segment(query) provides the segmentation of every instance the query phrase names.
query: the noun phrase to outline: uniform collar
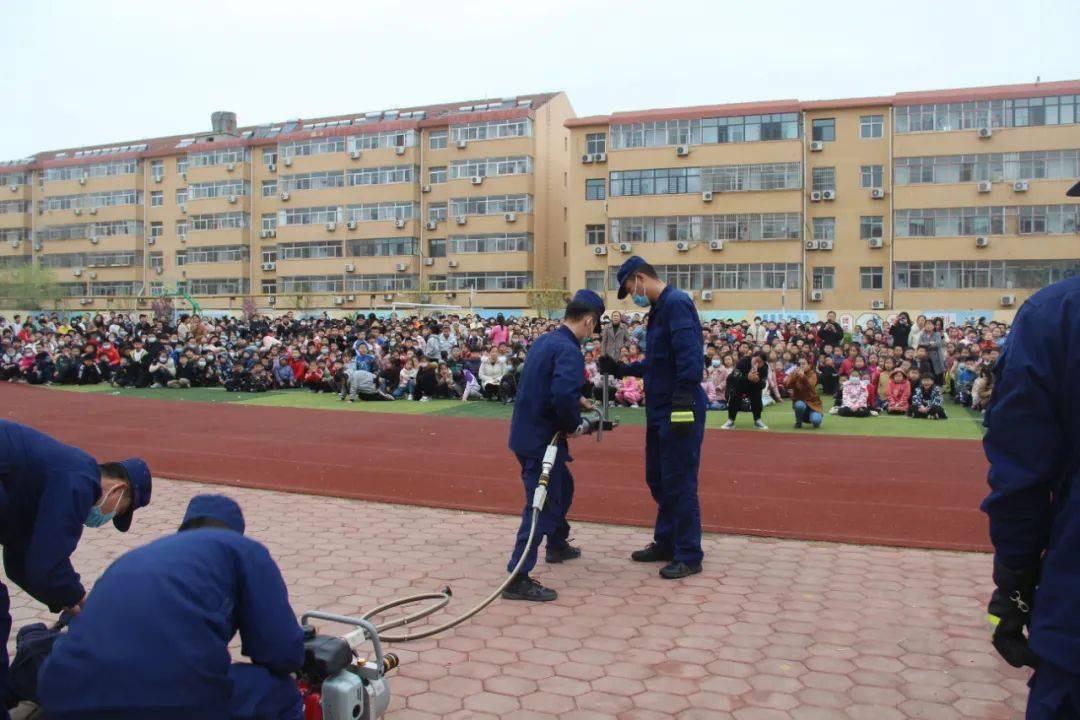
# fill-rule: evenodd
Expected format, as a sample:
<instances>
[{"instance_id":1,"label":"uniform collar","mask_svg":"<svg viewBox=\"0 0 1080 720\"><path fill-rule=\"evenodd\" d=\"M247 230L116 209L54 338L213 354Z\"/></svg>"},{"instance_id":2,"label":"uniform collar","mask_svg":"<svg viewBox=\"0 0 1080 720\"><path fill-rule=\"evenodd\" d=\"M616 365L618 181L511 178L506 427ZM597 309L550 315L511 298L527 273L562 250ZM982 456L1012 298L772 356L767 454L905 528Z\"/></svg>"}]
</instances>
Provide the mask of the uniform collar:
<instances>
[{"instance_id":1,"label":"uniform collar","mask_svg":"<svg viewBox=\"0 0 1080 720\"><path fill-rule=\"evenodd\" d=\"M575 344L580 344L580 342L574 334L566 325L560 324L558 330L559 331L563 331L567 337L571 339Z\"/></svg>"},{"instance_id":2,"label":"uniform collar","mask_svg":"<svg viewBox=\"0 0 1080 720\"><path fill-rule=\"evenodd\" d=\"M653 308L659 308L663 304L665 300L674 290L673 285L667 284L664 289L653 304Z\"/></svg>"}]
</instances>

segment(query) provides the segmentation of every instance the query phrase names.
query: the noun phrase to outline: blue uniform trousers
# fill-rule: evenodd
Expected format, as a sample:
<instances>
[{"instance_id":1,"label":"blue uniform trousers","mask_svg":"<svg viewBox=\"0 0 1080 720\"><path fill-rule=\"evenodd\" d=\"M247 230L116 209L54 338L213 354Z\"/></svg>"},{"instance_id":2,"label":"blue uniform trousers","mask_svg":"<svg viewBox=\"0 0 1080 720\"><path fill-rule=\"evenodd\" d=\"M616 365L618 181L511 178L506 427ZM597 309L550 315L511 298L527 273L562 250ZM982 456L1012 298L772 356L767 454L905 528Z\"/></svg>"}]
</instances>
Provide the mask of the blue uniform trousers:
<instances>
[{"instance_id":1,"label":"blue uniform trousers","mask_svg":"<svg viewBox=\"0 0 1080 720\"><path fill-rule=\"evenodd\" d=\"M7 642L10 634L11 624L11 618L9 612L9 598L7 590L4 584L0 581L0 720L8 720L9 715L6 709L7 705L7 676L9 660L7 649Z\"/></svg>"},{"instance_id":2,"label":"blue uniform trousers","mask_svg":"<svg viewBox=\"0 0 1080 720\"><path fill-rule=\"evenodd\" d=\"M1043 659L1029 682L1030 690L1026 716L1027 720L1080 720L1080 676L1048 663Z\"/></svg>"},{"instance_id":3,"label":"blue uniform trousers","mask_svg":"<svg viewBox=\"0 0 1080 720\"><path fill-rule=\"evenodd\" d=\"M295 679L290 676L276 676L264 667L246 663L235 663L230 666L229 677L233 684L230 706L230 720L301 720L303 715L302 700Z\"/></svg>"},{"instance_id":4,"label":"blue uniform trousers","mask_svg":"<svg viewBox=\"0 0 1080 720\"><path fill-rule=\"evenodd\" d=\"M700 409L695 414L693 432L680 436L670 432L670 423L666 420L648 424L646 431L646 482L658 507L654 533L654 542L662 547L673 551L675 560L689 565L702 562L700 507L698 497L698 474L701 446L704 434L704 411Z\"/></svg>"},{"instance_id":5,"label":"blue uniform trousers","mask_svg":"<svg viewBox=\"0 0 1080 720\"><path fill-rule=\"evenodd\" d=\"M515 546L507 568L508 572L512 571L522 553L527 553L519 575L527 575L535 567L538 548L542 538L547 537L547 548L561 548L566 546L570 530L566 517L573 500L574 488L573 478L567 466L568 451L565 446L560 448L549 477L547 500L538 519L538 525L532 545L526 549L531 520L533 495L538 483L542 468L542 459L517 455L522 471L521 476L525 493L525 504Z\"/></svg>"}]
</instances>

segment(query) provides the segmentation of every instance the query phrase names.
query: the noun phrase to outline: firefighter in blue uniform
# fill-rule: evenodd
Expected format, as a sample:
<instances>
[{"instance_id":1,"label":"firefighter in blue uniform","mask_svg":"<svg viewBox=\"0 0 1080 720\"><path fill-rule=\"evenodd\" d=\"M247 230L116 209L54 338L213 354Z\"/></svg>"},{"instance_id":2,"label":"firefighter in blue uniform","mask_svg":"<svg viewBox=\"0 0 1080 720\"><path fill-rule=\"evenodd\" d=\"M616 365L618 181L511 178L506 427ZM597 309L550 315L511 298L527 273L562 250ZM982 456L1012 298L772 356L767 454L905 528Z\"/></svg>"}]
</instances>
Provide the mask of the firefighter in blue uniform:
<instances>
[{"instance_id":1,"label":"firefighter in blue uniform","mask_svg":"<svg viewBox=\"0 0 1080 720\"><path fill-rule=\"evenodd\" d=\"M289 675L301 668L304 658L303 633L290 605L284 580L265 546L243 535L245 524L240 508L230 497L202 494L191 499L179 531L120 556L101 576L66 634L58 638L39 674L38 696L49 720L115 720L138 719L173 720L279 719L298 720L302 716L301 698L294 678ZM241 652L255 664L231 663L228 644L238 630L242 641Z\"/></svg>"},{"instance_id":2,"label":"firefighter in blue uniform","mask_svg":"<svg viewBox=\"0 0 1080 720\"><path fill-rule=\"evenodd\" d=\"M984 448L991 468L988 477L991 491L981 507L989 515L991 540L995 549L993 579L996 587L989 606L995 648L1010 665L1033 667L1027 713L1029 720L1080 719L1080 615L1075 611L1080 598L1080 495L1074 486L1080 481L1080 398L1076 377L1080 376L1080 276L1041 289L1024 303L1018 312L995 371L996 381L985 421ZM1067 193L1080 198L1080 182Z\"/></svg>"},{"instance_id":3,"label":"firefighter in blue uniform","mask_svg":"<svg viewBox=\"0 0 1080 720\"><path fill-rule=\"evenodd\" d=\"M53 612L78 611L86 593L70 560L85 527L101 527L111 520L118 531L127 532L135 509L148 505L151 495L151 475L144 461L136 458L100 465L88 454L31 428L9 421L0 421L0 533L5 573L10 580ZM7 588L0 582L0 693L5 701L0 704L0 720L7 720L7 641L11 626Z\"/></svg>"},{"instance_id":4,"label":"firefighter in blue uniform","mask_svg":"<svg viewBox=\"0 0 1080 720\"><path fill-rule=\"evenodd\" d=\"M526 358L516 395L508 446L518 456L525 493L525 505L515 546L508 565L508 572L512 572L522 554L526 554L525 563L503 593L503 598L539 602L556 600L557 592L545 587L529 575L535 565L539 542L546 537L546 562L557 563L580 557L581 550L568 544L570 528L566 517L573 499L574 482L566 463L571 460L565 435L587 434L596 428L596 419L583 419L582 410L593 410L592 404L583 398L582 389L586 380L581 342L598 332L605 309L603 301L594 291L580 290L573 297L558 328L543 335L534 342ZM531 518L531 503L541 472L542 458L553 437L559 432L563 433L555 463L550 473L547 500L539 518L533 544L526 549Z\"/></svg>"},{"instance_id":5,"label":"firefighter in blue uniform","mask_svg":"<svg viewBox=\"0 0 1080 720\"><path fill-rule=\"evenodd\" d=\"M599 371L621 377L628 375L644 378L646 405L646 482L658 507L653 542L630 557L637 562L668 562L659 572L664 579L677 579L700 572L702 559L700 507L698 496L698 473L705 421L706 397L701 386L704 364L703 336L699 317L690 296L659 279L655 269L639 256L632 256L618 269L619 299L630 293L636 306L649 309L645 360L629 364L619 363L610 357L600 358Z\"/></svg>"}]
</instances>

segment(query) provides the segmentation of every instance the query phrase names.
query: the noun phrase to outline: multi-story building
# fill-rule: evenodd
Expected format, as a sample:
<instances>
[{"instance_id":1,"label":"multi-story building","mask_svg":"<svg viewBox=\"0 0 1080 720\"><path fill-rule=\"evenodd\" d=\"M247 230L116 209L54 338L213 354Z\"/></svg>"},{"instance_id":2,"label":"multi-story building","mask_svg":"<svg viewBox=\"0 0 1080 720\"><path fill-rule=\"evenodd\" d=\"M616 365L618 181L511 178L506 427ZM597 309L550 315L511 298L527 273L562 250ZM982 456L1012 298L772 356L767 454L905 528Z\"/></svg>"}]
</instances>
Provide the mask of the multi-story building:
<instances>
[{"instance_id":1,"label":"multi-story building","mask_svg":"<svg viewBox=\"0 0 1080 720\"><path fill-rule=\"evenodd\" d=\"M850 311L955 309L987 312L1018 305L1031 292L1051 282L1080 273L1080 204L1064 195L1080 174L1080 80L815 102L793 100L626 112L567 120L571 135L568 285L612 290L616 266L631 253L643 254L671 283L695 293L700 311L842 310Z\"/></svg>"},{"instance_id":2,"label":"multi-story building","mask_svg":"<svg viewBox=\"0 0 1080 720\"><path fill-rule=\"evenodd\" d=\"M564 258L538 239L565 235L566 121L573 113L564 93L429 106L239 128L232 113L215 113L212 132L146 140L128 144L43 153L27 160L0 165L4 188L0 200L0 269L35 262L53 271L72 308L135 307L155 295L182 291L208 309L239 309L247 296L260 308L361 310L408 302L514 308L527 306L530 290L564 282Z\"/></svg>"}]
</instances>

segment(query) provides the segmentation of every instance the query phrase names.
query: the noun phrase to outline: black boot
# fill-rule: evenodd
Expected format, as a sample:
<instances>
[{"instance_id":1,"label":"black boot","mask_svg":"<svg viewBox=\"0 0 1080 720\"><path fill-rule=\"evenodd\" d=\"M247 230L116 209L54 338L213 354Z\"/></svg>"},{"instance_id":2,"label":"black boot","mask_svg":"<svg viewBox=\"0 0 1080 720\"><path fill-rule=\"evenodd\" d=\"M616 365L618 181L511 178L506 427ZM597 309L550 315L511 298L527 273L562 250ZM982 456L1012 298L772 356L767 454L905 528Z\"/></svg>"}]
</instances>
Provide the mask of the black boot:
<instances>
[{"instance_id":1,"label":"black boot","mask_svg":"<svg viewBox=\"0 0 1080 720\"><path fill-rule=\"evenodd\" d=\"M649 544L646 548L632 553L631 559L636 562L670 562L674 558L673 550L665 548L655 542Z\"/></svg>"},{"instance_id":2,"label":"black boot","mask_svg":"<svg viewBox=\"0 0 1080 720\"><path fill-rule=\"evenodd\" d=\"M556 591L545 587L527 575L520 575L515 577L502 593L502 598L510 600L521 600L535 602L547 602L556 600L558 596Z\"/></svg>"},{"instance_id":3,"label":"black boot","mask_svg":"<svg viewBox=\"0 0 1080 720\"><path fill-rule=\"evenodd\" d=\"M702 572L702 567L700 563L692 564L692 565L677 561L673 561L659 570L660 576L665 579L678 579Z\"/></svg>"},{"instance_id":4,"label":"black boot","mask_svg":"<svg viewBox=\"0 0 1080 720\"><path fill-rule=\"evenodd\" d=\"M561 547L553 548L549 546L546 549L545 559L548 564L555 564L570 560L576 559L581 556L581 550L568 544Z\"/></svg>"}]
</instances>

